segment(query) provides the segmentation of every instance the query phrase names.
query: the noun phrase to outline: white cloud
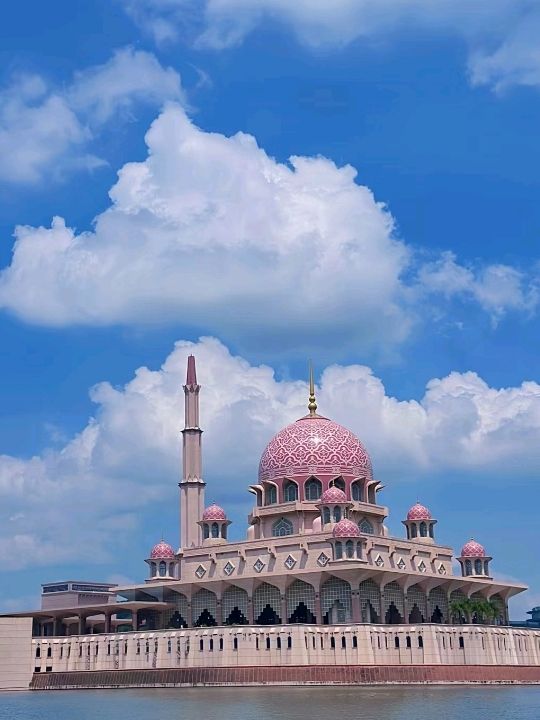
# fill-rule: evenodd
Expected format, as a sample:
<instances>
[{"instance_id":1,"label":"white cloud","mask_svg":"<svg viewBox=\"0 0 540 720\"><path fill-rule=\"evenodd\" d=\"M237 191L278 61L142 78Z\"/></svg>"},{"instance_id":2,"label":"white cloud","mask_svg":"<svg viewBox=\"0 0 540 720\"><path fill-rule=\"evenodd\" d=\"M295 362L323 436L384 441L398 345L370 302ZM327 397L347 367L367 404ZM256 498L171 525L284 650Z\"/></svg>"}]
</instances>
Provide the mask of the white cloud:
<instances>
[{"instance_id":1,"label":"white cloud","mask_svg":"<svg viewBox=\"0 0 540 720\"><path fill-rule=\"evenodd\" d=\"M179 342L158 371L141 367L124 387L116 388L105 382L94 388L91 395L98 409L86 428L59 450L51 450L30 460L0 457L0 502L9 520L0 529L0 568L79 561L94 562L118 558L139 529L138 519L144 511L146 532L162 507L176 503L179 467L179 430L182 426L184 380L187 354L195 352L201 390L201 420L204 431L204 474L209 484L207 497L248 509L247 486L256 478L259 455L275 431L305 413L307 390L305 382L276 380L271 367L250 365L244 358L232 356L225 346L209 337L196 343ZM351 428L363 440L373 459L377 477L395 482L431 472L489 472L491 481L507 479L509 466L513 476L536 476L540 468L540 386L533 382L502 389L491 388L475 373L452 373L445 378L430 381L421 400L400 401L388 395L382 383L365 365L332 366L323 371L317 393L320 411ZM154 530L157 536L161 529L158 518Z\"/></svg>"},{"instance_id":2,"label":"white cloud","mask_svg":"<svg viewBox=\"0 0 540 720\"><path fill-rule=\"evenodd\" d=\"M291 29L302 43L312 48L344 46L354 42L372 42L416 32L424 32L451 35L464 39L470 50L470 70L473 83L492 85L495 89L514 84L540 86L539 31L540 18L537 3L523 0L414 0L335 0L331 3L321 0L203 0L124 0L124 6L133 19L160 44L186 38L200 45L221 49L237 45L258 26L266 22L278 22Z\"/></svg>"},{"instance_id":3,"label":"white cloud","mask_svg":"<svg viewBox=\"0 0 540 720\"><path fill-rule=\"evenodd\" d=\"M383 204L376 201L370 189L356 183L356 171L348 165L340 168L324 157L291 157L289 164L277 162L258 147L254 138L241 132L232 137L202 131L189 120L181 106L169 104L147 132L148 156L144 162L125 164L110 194L112 206L96 218L94 231L77 234L60 218L54 218L51 227L17 227L12 263L0 273L0 306L31 322L47 325L177 323L255 346L302 354L306 346L340 347L343 354L361 341L363 353L389 352L405 339L420 314L424 290L451 295L466 292L498 318L505 311L534 307L534 294L525 287L529 280L511 269L491 265L474 278L449 255L420 271L420 283L411 279L413 251L395 235L393 218Z\"/></svg>"},{"instance_id":4,"label":"white cloud","mask_svg":"<svg viewBox=\"0 0 540 720\"><path fill-rule=\"evenodd\" d=\"M445 252L436 261L424 264L419 271L419 282L424 291L439 293L449 298L460 296L474 298L491 316L495 323L509 310L532 312L538 306L538 288L535 280L514 268L501 264L490 265L476 270L459 265L453 252Z\"/></svg>"},{"instance_id":5,"label":"white cloud","mask_svg":"<svg viewBox=\"0 0 540 720\"><path fill-rule=\"evenodd\" d=\"M0 92L0 181L16 183L35 183L47 176L58 177L75 168L93 169L104 162L87 151L88 147L105 122L140 103L159 106L167 99L184 100L179 75L170 68L163 68L152 54L127 48L116 52L107 63L90 68L76 75L72 83L66 89L55 89L39 75L22 75L13 79L10 85Z\"/></svg>"}]
</instances>

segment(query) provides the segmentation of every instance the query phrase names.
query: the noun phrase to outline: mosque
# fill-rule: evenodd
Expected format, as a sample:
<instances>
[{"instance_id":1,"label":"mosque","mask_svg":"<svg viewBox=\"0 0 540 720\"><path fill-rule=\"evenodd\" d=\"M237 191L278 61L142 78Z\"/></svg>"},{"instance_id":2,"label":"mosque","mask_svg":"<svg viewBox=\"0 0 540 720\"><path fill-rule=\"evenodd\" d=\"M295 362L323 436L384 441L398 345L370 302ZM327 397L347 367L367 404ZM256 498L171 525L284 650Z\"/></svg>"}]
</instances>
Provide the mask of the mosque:
<instances>
[{"instance_id":1,"label":"mosque","mask_svg":"<svg viewBox=\"0 0 540 720\"><path fill-rule=\"evenodd\" d=\"M339 682L349 675L335 675L338 667L379 669L405 666L420 673L406 681L438 681L435 674L451 667L464 669L464 681L490 681L485 669L519 682L511 672L533 672L528 681L540 682L540 631L509 628L508 600L526 586L493 578L489 553L474 538L465 542L458 556L459 572L455 572L453 549L436 542L436 519L425 505L414 503L403 521L403 537L391 537L385 524L388 509L378 501L382 485L374 476L371 460L361 441L348 429L318 413L312 370L307 414L283 428L270 441L261 456L257 481L248 487L254 498L245 541L230 541L227 510L214 503L206 506L199 407L200 391L194 355L187 360L182 478L179 484L180 542L178 549L161 539L146 557L148 577L142 583L126 586L70 581L43 585L41 610L0 617L0 678L2 674L2 621L24 623L30 644L31 687L121 686L120 673L138 672L151 685L161 671L161 685L204 682L181 672L222 672L215 683L272 682L273 672L286 667L290 681L309 682L306 671L334 668L317 681ZM240 678L230 673L242 670L256 673Z\"/></svg>"}]
</instances>

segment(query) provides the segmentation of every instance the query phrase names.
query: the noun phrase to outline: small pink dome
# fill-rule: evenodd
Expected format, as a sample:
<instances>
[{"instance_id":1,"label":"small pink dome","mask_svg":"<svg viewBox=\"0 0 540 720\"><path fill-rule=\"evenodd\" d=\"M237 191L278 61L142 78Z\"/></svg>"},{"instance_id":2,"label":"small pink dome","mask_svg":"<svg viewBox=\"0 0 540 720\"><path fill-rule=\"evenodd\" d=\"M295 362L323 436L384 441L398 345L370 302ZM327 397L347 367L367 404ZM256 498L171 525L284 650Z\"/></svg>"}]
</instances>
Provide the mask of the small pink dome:
<instances>
[{"instance_id":1,"label":"small pink dome","mask_svg":"<svg viewBox=\"0 0 540 720\"><path fill-rule=\"evenodd\" d=\"M152 548L150 555L150 559L169 559L175 557L175 553L173 547L169 544L162 540Z\"/></svg>"},{"instance_id":2,"label":"small pink dome","mask_svg":"<svg viewBox=\"0 0 540 720\"><path fill-rule=\"evenodd\" d=\"M309 475L330 474L335 476L345 474L356 476L371 476L372 470L369 456L359 439L350 431L337 423L317 415L302 418L280 430L271 440L262 454L259 467L259 481L268 481L276 478L293 477L304 478Z\"/></svg>"},{"instance_id":3,"label":"small pink dome","mask_svg":"<svg viewBox=\"0 0 540 720\"><path fill-rule=\"evenodd\" d=\"M333 537L338 538L345 538L360 537L360 532L358 526L350 520L345 518L336 524L333 529Z\"/></svg>"},{"instance_id":4,"label":"small pink dome","mask_svg":"<svg viewBox=\"0 0 540 720\"><path fill-rule=\"evenodd\" d=\"M407 520L431 520L432 516L430 512L426 507L419 503L415 503L409 510L407 514Z\"/></svg>"},{"instance_id":5,"label":"small pink dome","mask_svg":"<svg viewBox=\"0 0 540 720\"><path fill-rule=\"evenodd\" d=\"M346 494L339 487L332 486L323 492L320 499L320 503L342 503L347 502Z\"/></svg>"},{"instance_id":6,"label":"small pink dome","mask_svg":"<svg viewBox=\"0 0 540 720\"><path fill-rule=\"evenodd\" d=\"M228 520L224 509L215 503L213 503L203 511L202 521L223 521Z\"/></svg>"},{"instance_id":7,"label":"small pink dome","mask_svg":"<svg viewBox=\"0 0 540 720\"><path fill-rule=\"evenodd\" d=\"M486 552L484 547L473 539L472 539L463 546L461 553L461 557L486 557Z\"/></svg>"}]
</instances>

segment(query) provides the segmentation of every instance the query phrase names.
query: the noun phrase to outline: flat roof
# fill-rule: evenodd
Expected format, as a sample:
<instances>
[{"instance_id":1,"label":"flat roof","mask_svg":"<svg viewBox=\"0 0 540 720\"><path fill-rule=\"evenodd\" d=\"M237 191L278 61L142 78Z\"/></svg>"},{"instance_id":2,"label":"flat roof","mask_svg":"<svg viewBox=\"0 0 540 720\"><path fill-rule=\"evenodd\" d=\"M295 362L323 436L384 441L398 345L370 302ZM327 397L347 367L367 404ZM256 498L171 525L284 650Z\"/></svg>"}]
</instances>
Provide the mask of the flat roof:
<instances>
[{"instance_id":1,"label":"flat roof","mask_svg":"<svg viewBox=\"0 0 540 720\"><path fill-rule=\"evenodd\" d=\"M164 609L173 608L175 604L166 602L152 601L125 601L127 602L106 603L102 604L82 605L73 607L61 608L41 609L18 612L13 612L0 614L0 617L31 617L35 618L52 617L62 617L77 616L83 612L87 617L97 614L102 614L107 611L120 612L126 610L136 610L149 608Z\"/></svg>"}]
</instances>

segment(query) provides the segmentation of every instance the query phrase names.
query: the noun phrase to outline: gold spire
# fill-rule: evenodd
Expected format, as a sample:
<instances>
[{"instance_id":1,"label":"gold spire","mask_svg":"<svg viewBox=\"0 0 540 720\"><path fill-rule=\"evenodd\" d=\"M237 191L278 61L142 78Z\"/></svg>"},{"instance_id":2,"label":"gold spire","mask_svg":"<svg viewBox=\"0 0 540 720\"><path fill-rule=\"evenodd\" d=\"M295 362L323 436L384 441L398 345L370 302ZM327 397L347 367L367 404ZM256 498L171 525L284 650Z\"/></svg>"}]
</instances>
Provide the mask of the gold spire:
<instances>
[{"instance_id":1,"label":"gold spire","mask_svg":"<svg viewBox=\"0 0 540 720\"><path fill-rule=\"evenodd\" d=\"M309 400L308 407L310 416L316 416L317 405L315 396L314 383L313 370L313 366L311 360L309 362Z\"/></svg>"}]
</instances>

